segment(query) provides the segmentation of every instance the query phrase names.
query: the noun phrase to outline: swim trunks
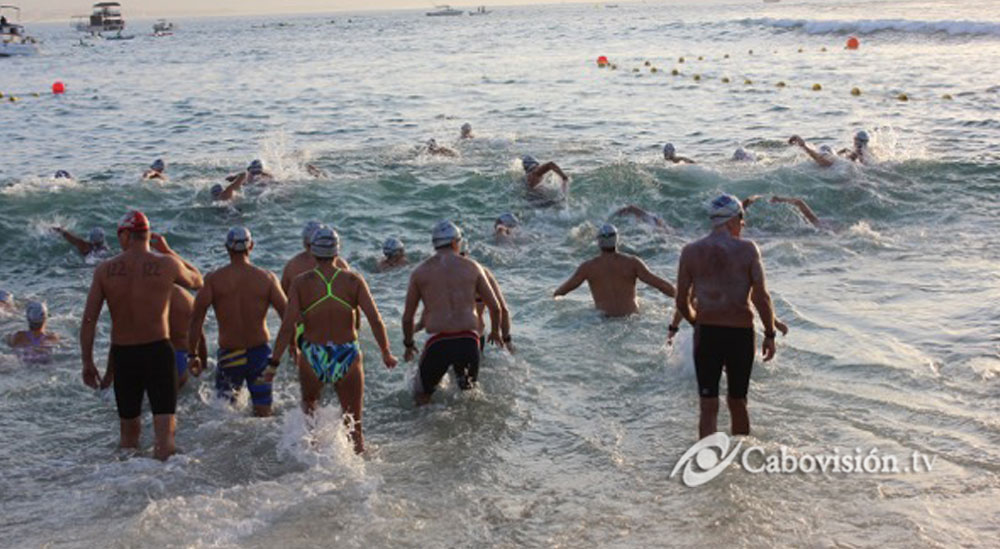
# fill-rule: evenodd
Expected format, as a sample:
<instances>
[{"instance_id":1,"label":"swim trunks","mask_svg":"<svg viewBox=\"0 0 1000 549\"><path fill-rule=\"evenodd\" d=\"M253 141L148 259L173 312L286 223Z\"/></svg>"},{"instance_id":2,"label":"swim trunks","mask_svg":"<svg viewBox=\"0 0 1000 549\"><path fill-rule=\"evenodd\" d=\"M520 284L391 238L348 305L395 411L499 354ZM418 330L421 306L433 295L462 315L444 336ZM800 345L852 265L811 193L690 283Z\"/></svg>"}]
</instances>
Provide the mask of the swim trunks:
<instances>
[{"instance_id":1,"label":"swim trunks","mask_svg":"<svg viewBox=\"0 0 1000 549\"><path fill-rule=\"evenodd\" d=\"M179 379L183 378L187 370L187 354L186 350L175 350L175 365L177 370L178 378Z\"/></svg>"},{"instance_id":2,"label":"swim trunks","mask_svg":"<svg viewBox=\"0 0 1000 549\"><path fill-rule=\"evenodd\" d=\"M119 415L121 419L136 419L141 414L143 395L147 394L153 415L174 414L176 409L177 387L177 371L174 361L174 350L167 339L150 343L134 345L112 345L110 352L114 367L114 392Z\"/></svg>"},{"instance_id":3,"label":"swim trunks","mask_svg":"<svg viewBox=\"0 0 1000 549\"><path fill-rule=\"evenodd\" d=\"M460 332L444 332L432 335L425 345L419 367L419 391L425 394L432 394L451 365L454 369L459 387L463 390L472 389L478 376L480 356L480 335L475 331L462 331Z\"/></svg>"},{"instance_id":4,"label":"swim trunks","mask_svg":"<svg viewBox=\"0 0 1000 549\"><path fill-rule=\"evenodd\" d=\"M718 397L719 393L718 387L723 367L726 371L729 398L745 399L747 395L750 377L755 354L755 334L752 328L725 327L708 325L697 325L695 329L694 342L694 359L700 397Z\"/></svg>"},{"instance_id":5,"label":"swim trunks","mask_svg":"<svg viewBox=\"0 0 1000 549\"><path fill-rule=\"evenodd\" d=\"M324 383L335 383L345 377L351 366L357 359L360 353L360 349L357 340L348 343L338 344L330 342L320 344L307 341L303 338L299 338L298 343L301 351L320 381Z\"/></svg>"},{"instance_id":6,"label":"swim trunks","mask_svg":"<svg viewBox=\"0 0 1000 549\"><path fill-rule=\"evenodd\" d=\"M271 357L271 348L266 343L249 349L239 349L233 350L219 349L217 355L217 363L215 385L218 398L225 397L233 401L235 392L246 383L254 406L270 406L272 402L272 383L257 380L266 368Z\"/></svg>"}]
</instances>

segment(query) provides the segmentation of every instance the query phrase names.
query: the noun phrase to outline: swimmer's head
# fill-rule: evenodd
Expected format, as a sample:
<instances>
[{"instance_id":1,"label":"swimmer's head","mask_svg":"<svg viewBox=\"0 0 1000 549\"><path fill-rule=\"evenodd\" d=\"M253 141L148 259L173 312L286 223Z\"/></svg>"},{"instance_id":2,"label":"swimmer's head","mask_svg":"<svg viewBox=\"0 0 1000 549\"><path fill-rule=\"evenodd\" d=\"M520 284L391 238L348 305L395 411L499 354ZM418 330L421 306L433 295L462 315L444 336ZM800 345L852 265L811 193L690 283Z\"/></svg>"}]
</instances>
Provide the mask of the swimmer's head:
<instances>
[{"instance_id":1,"label":"swimmer's head","mask_svg":"<svg viewBox=\"0 0 1000 549\"><path fill-rule=\"evenodd\" d=\"M336 257L339 253L339 235L335 230L325 225L320 225L312 234L310 238L310 251L314 257L321 259L328 259Z\"/></svg>"},{"instance_id":2,"label":"swimmer's head","mask_svg":"<svg viewBox=\"0 0 1000 549\"><path fill-rule=\"evenodd\" d=\"M123 232L132 233L138 233L147 232L151 229L148 219L141 211L131 209L119 223L117 231L120 236Z\"/></svg>"},{"instance_id":3,"label":"swimmer's head","mask_svg":"<svg viewBox=\"0 0 1000 549\"><path fill-rule=\"evenodd\" d=\"M755 155L741 147L738 147L735 151L732 157L732 161L751 162L757 161Z\"/></svg>"},{"instance_id":4,"label":"swimmer's head","mask_svg":"<svg viewBox=\"0 0 1000 549\"><path fill-rule=\"evenodd\" d=\"M496 218L494 225L495 228L499 226L503 226L508 229L512 229L520 225L520 223L518 219L513 213L509 212L505 212Z\"/></svg>"},{"instance_id":5,"label":"swimmer's head","mask_svg":"<svg viewBox=\"0 0 1000 549\"><path fill-rule=\"evenodd\" d=\"M438 143L437 145L436 139L430 138L426 143L427 148L432 151L438 148Z\"/></svg>"},{"instance_id":6,"label":"swimmer's head","mask_svg":"<svg viewBox=\"0 0 1000 549\"><path fill-rule=\"evenodd\" d=\"M821 145L818 150L819 154L825 156L834 156L834 152L832 148L828 145Z\"/></svg>"},{"instance_id":7,"label":"swimmer's head","mask_svg":"<svg viewBox=\"0 0 1000 549\"><path fill-rule=\"evenodd\" d=\"M390 237L383 242L382 250L386 259L391 259L405 253L404 245L402 241L394 237Z\"/></svg>"},{"instance_id":8,"label":"swimmer's head","mask_svg":"<svg viewBox=\"0 0 1000 549\"><path fill-rule=\"evenodd\" d=\"M150 166L150 169L159 172L165 171L165 162L161 159L155 159Z\"/></svg>"},{"instance_id":9,"label":"swimmer's head","mask_svg":"<svg viewBox=\"0 0 1000 549\"><path fill-rule=\"evenodd\" d=\"M246 227L237 226L230 229L227 235L225 245L227 250L234 253L248 253L253 247L253 240L251 232Z\"/></svg>"},{"instance_id":10,"label":"swimmer's head","mask_svg":"<svg viewBox=\"0 0 1000 549\"><path fill-rule=\"evenodd\" d=\"M95 246L103 246L105 243L105 232L100 227L94 227L90 232L88 238L89 243Z\"/></svg>"},{"instance_id":11,"label":"swimmer's head","mask_svg":"<svg viewBox=\"0 0 1000 549\"><path fill-rule=\"evenodd\" d=\"M857 132L854 137L854 143L856 148L862 148L868 145L870 138L869 134L863 130Z\"/></svg>"},{"instance_id":12,"label":"swimmer's head","mask_svg":"<svg viewBox=\"0 0 1000 549\"><path fill-rule=\"evenodd\" d=\"M599 248L603 251L614 251L617 249L618 241L618 229L613 225L606 222L599 230L597 236L597 241Z\"/></svg>"},{"instance_id":13,"label":"swimmer's head","mask_svg":"<svg viewBox=\"0 0 1000 549\"><path fill-rule=\"evenodd\" d=\"M56 171L53 177L56 179L72 179L71 175L68 171L64 170L60 170Z\"/></svg>"},{"instance_id":14,"label":"swimmer's head","mask_svg":"<svg viewBox=\"0 0 1000 549\"><path fill-rule=\"evenodd\" d=\"M212 186L210 190L213 200L217 200L223 192L225 188L220 184L217 183Z\"/></svg>"},{"instance_id":15,"label":"swimmer's head","mask_svg":"<svg viewBox=\"0 0 1000 549\"><path fill-rule=\"evenodd\" d=\"M462 237L462 233L458 226L447 220L442 220L435 225L432 231L432 244L435 249L440 249L449 247L461 241Z\"/></svg>"},{"instance_id":16,"label":"swimmer's head","mask_svg":"<svg viewBox=\"0 0 1000 549\"><path fill-rule=\"evenodd\" d=\"M521 159L522 165L525 172L530 172L539 166L539 162L531 155L524 155Z\"/></svg>"},{"instance_id":17,"label":"swimmer's head","mask_svg":"<svg viewBox=\"0 0 1000 549\"><path fill-rule=\"evenodd\" d=\"M33 329L38 329L44 324L48 316L48 311L47 307L43 302L32 301L27 304L26 311L26 318L30 328Z\"/></svg>"},{"instance_id":18,"label":"swimmer's head","mask_svg":"<svg viewBox=\"0 0 1000 549\"><path fill-rule=\"evenodd\" d=\"M253 175L257 176L262 174L264 170L264 166L261 160L255 159L247 166L247 172Z\"/></svg>"},{"instance_id":19,"label":"swimmer's head","mask_svg":"<svg viewBox=\"0 0 1000 549\"><path fill-rule=\"evenodd\" d=\"M471 136L472 127L470 123L464 123L461 127L461 137L466 138Z\"/></svg>"},{"instance_id":20,"label":"swimmer's head","mask_svg":"<svg viewBox=\"0 0 1000 549\"><path fill-rule=\"evenodd\" d=\"M676 152L674 145L671 143L666 143L663 147L663 153L664 159L671 160L675 158Z\"/></svg>"},{"instance_id":21,"label":"swimmer's head","mask_svg":"<svg viewBox=\"0 0 1000 549\"><path fill-rule=\"evenodd\" d=\"M8 305L13 305L13 294L6 290L0 290L0 303Z\"/></svg>"},{"instance_id":22,"label":"swimmer's head","mask_svg":"<svg viewBox=\"0 0 1000 549\"><path fill-rule=\"evenodd\" d=\"M722 226L732 219L738 217L742 218L744 211L741 203L738 198L733 195L727 194L722 194L710 202L707 206L708 213L713 226L716 227Z\"/></svg>"},{"instance_id":23,"label":"swimmer's head","mask_svg":"<svg viewBox=\"0 0 1000 549\"><path fill-rule=\"evenodd\" d=\"M308 248L310 244L312 235L317 229L323 226L323 224L317 221L313 220L307 223L304 227L301 233L304 247Z\"/></svg>"}]
</instances>

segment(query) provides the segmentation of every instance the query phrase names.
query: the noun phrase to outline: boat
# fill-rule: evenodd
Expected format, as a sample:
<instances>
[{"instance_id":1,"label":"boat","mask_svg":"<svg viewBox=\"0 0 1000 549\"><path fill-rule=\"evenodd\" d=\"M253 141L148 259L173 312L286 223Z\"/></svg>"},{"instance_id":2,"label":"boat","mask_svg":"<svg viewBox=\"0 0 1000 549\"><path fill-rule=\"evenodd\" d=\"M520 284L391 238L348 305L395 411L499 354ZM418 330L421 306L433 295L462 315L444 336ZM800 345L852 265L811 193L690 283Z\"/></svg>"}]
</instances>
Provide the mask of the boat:
<instances>
[{"instance_id":1,"label":"boat","mask_svg":"<svg viewBox=\"0 0 1000 549\"><path fill-rule=\"evenodd\" d=\"M447 5L439 5L434 7L436 7L436 11L426 12L426 16L459 16L465 14L464 10L452 8L451 6Z\"/></svg>"},{"instance_id":2,"label":"boat","mask_svg":"<svg viewBox=\"0 0 1000 549\"><path fill-rule=\"evenodd\" d=\"M476 11L470 11L469 14L471 16L482 15L486 15L492 12L488 10L486 10L485 6L479 6Z\"/></svg>"},{"instance_id":3,"label":"boat","mask_svg":"<svg viewBox=\"0 0 1000 549\"><path fill-rule=\"evenodd\" d=\"M81 32L87 32L93 35L99 35L105 32L117 32L120 36L125 27L125 23L121 13L121 4L117 2L100 2L93 5L93 13L89 16L74 16L72 26L77 30Z\"/></svg>"},{"instance_id":4,"label":"boat","mask_svg":"<svg viewBox=\"0 0 1000 549\"><path fill-rule=\"evenodd\" d=\"M16 55L35 55L39 54L38 41L32 37L28 36L20 22L20 9L13 5L0 5L0 57L8 57ZM8 18L8 14L13 18L13 22Z\"/></svg>"},{"instance_id":5,"label":"boat","mask_svg":"<svg viewBox=\"0 0 1000 549\"><path fill-rule=\"evenodd\" d=\"M175 27L173 23L164 19L158 19L153 26L153 32L155 36L165 36L172 35Z\"/></svg>"}]
</instances>

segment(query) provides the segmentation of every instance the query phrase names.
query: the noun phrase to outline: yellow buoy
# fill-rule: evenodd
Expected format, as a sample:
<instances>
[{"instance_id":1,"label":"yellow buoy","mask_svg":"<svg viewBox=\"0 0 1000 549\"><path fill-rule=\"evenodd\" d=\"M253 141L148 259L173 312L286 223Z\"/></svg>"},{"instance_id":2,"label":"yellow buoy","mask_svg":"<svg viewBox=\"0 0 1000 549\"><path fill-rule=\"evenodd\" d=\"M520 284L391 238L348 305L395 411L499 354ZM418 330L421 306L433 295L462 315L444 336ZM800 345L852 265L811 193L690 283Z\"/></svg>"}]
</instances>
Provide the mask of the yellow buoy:
<instances>
[{"instance_id":1,"label":"yellow buoy","mask_svg":"<svg viewBox=\"0 0 1000 549\"><path fill-rule=\"evenodd\" d=\"M700 74L695 74L693 78L696 81L700 81L701 79L701 78Z\"/></svg>"},{"instance_id":2,"label":"yellow buoy","mask_svg":"<svg viewBox=\"0 0 1000 549\"><path fill-rule=\"evenodd\" d=\"M19 100L19 98L15 96L10 96L9 99L10 102L15 102Z\"/></svg>"},{"instance_id":3,"label":"yellow buoy","mask_svg":"<svg viewBox=\"0 0 1000 549\"><path fill-rule=\"evenodd\" d=\"M633 73L637 73L641 71L640 70L639 68L633 68L632 71Z\"/></svg>"},{"instance_id":4,"label":"yellow buoy","mask_svg":"<svg viewBox=\"0 0 1000 549\"><path fill-rule=\"evenodd\" d=\"M651 73L655 73L659 71L658 70L656 67L651 67L650 70Z\"/></svg>"},{"instance_id":5,"label":"yellow buoy","mask_svg":"<svg viewBox=\"0 0 1000 549\"><path fill-rule=\"evenodd\" d=\"M698 56L698 58L696 58L700 61L703 60L703 56Z\"/></svg>"},{"instance_id":6,"label":"yellow buoy","mask_svg":"<svg viewBox=\"0 0 1000 549\"><path fill-rule=\"evenodd\" d=\"M778 81L776 85L777 87L782 88L786 86L785 82L781 81Z\"/></svg>"},{"instance_id":7,"label":"yellow buoy","mask_svg":"<svg viewBox=\"0 0 1000 549\"><path fill-rule=\"evenodd\" d=\"M812 86L812 90L815 91L820 91L822 90L822 86L818 83L814 83Z\"/></svg>"},{"instance_id":8,"label":"yellow buoy","mask_svg":"<svg viewBox=\"0 0 1000 549\"><path fill-rule=\"evenodd\" d=\"M851 89L851 95L856 96L860 96L861 94L861 90L857 87L855 87Z\"/></svg>"},{"instance_id":9,"label":"yellow buoy","mask_svg":"<svg viewBox=\"0 0 1000 549\"><path fill-rule=\"evenodd\" d=\"M724 57L724 59L728 59L729 58L729 54L725 54Z\"/></svg>"},{"instance_id":10,"label":"yellow buoy","mask_svg":"<svg viewBox=\"0 0 1000 549\"><path fill-rule=\"evenodd\" d=\"M617 65L615 64L611 64L610 67L611 70L615 70L617 69Z\"/></svg>"},{"instance_id":11,"label":"yellow buoy","mask_svg":"<svg viewBox=\"0 0 1000 549\"><path fill-rule=\"evenodd\" d=\"M680 57L678 60L679 63L684 63L685 61L684 57Z\"/></svg>"},{"instance_id":12,"label":"yellow buoy","mask_svg":"<svg viewBox=\"0 0 1000 549\"><path fill-rule=\"evenodd\" d=\"M803 53L803 48L799 48L798 51L798 53Z\"/></svg>"},{"instance_id":13,"label":"yellow buoy","mask_svg":"<svg viewBox=\"0 0 1000 549\"><path fill-rule=\"evenodd\" d=\"M949 94L944 94L942 97L943 100L951 100L954 98Z\"/></svg>"},{"instance_id":14,"label":"yellow buoy","mask_svg":"<svg viewBox=\"0 0 1000 549\"><path fill-rule=\"evenodd\" d=\"M747 85L752 85L752 80L747 78L747 79L744 80L744 84Z\"/></svg>"},{"instance_id":15,"label":"yellow buoy","mask_svg":"<svg viewBox=\"0 0 1000 549\"><path fill-rule=\"evenodd\" d=\"M674 68L676 69L672 69L671 73L673 76L677 76L680 74L678 70L678 69Z\"/></svg>"},{"instance_id":16,"label":"yellow buoy","mask_svg":"<svg viewBox=\"0 0 1000 549\"><path fill-rule=\"evenodd\" d=\"M648 60L646 60L644 64L644 66L651 66L651 62Z\"/></svg>"},{"instance_id":17,"label":"yellow buoy","mask_svg":"<svg viewBox=\"0 0 1000 549\"><path fill-rule=\"evenodd\" d=\"M751 55L753 55L753 51L751 48L749 51L748 49L748 54Z\"/></svg>"},{"instance_id":18,"label":"yellow buoy","mask_svg":"<svg viewBox=\"0 0 1000 549\"><path fill-rule=\"evenodd\" d=\"M37 92L33 92L32 95L34 97L40 97L40 94Z\"/></svg>"},{"instance_id":19,"label":"yellow buoy","mask_svg":"<svg viewBox=\"0 0 1000 549\"><path fill-rule=\"evenodd\" d=\"M909 99L908 95L906 93L902 93L898 95L897 98L900 101L908 101Z\"/></svg>"},{"instance_id":20,"label":"yellow buoy","mask_svg":"<svg viewBox=\"0 0 1000 549\"><path fill-rule=\"evenodd\" d=\"M822 52L826 52L827 50L827 48L826 47L822 47L820 51Z\"/></svg>"},{"instance_id":21,"label":"yellow buoy","mask_svg":"<svg viewBox=\"0 0 1000 549\"><path fill-rule=\"evenodd\" d=\"M721 79L722 83L730 83L730 79L728 77L724 77Z\"/></svg>"}]
</instances>

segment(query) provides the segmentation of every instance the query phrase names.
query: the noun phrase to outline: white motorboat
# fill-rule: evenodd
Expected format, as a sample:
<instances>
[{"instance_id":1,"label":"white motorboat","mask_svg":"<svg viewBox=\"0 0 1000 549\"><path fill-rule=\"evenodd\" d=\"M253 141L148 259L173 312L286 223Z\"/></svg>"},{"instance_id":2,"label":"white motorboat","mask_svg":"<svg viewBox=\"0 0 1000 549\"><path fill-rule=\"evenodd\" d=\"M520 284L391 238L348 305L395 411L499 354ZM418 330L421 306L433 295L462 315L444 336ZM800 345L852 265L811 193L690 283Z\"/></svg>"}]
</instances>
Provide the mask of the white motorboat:
<instances>
[{"instance_id":1,"label":"white motorboat","mask_svg":"<svg viewBox=\"0 0 1000 549\"><path fill-rule=\"evenodd\" d=\"M8 57L16 55L37 55L39 51L37 40L27 35L23 27L20 23L20 10L17 6L9 5L0 5L0 57ZM8 18L9 13L13 21Z\"/></svg>"},{"instance_id":2,"label":"white motorboat","mask_svg":"<svg viewBox=\"0 0 1000 549\"><path fill-rule=\"evenodd\" d=\"M480 6L474 11L470 11L469 14L470 16L485 15L486 15L492 12L488 10L484 6Z\"/></svg>"},{"instance_id":3,"label":"white motorboat","mask_svg":"<svg viewBox=\"0 0 1000 549\"><path fill-rule=\"evenodd\" d=\"M153 26L153 31L155 35L159 36L163 36L167 35L172 34L175 28L173 23L164 19L158 19Z\"/></svg>"},{"instance_id":4,"label":"white motorboat","mask_svg":"<svg viewBox=\"0 0 1000 549\"><path fill-rule=\"evenodd\" d=\"M72 26L77 30L81 32L87 32L94 35L99 35L105 32L117 32L119 37L125 26L125 22L122 16L121 9L121 4L117 2L101 2L93 5L93 13L89 16L74 16Z\"/></svg>"},{"instance_id":5,"label":"white motorboat","mask_svg":"<svg viewBox=\"0 0 1000 549\"><path fill-rule=\"evenodd\" d=\"M426 12L426 16L459 16L465 14L464 10L452 8L451 6L447 5L439 5L434 7L436 7L436 11Z\"/></svg>"}]
</instances>

